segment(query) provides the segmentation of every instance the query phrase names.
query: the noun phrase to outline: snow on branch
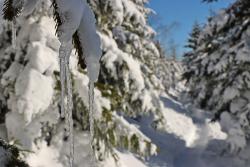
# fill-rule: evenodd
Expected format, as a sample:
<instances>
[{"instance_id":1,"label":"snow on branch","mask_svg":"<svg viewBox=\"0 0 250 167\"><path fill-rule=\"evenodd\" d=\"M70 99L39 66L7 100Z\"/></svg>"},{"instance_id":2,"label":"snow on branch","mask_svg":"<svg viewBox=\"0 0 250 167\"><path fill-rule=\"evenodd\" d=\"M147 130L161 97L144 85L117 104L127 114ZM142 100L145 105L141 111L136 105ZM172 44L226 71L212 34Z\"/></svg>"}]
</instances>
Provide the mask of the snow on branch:
<instances>
[{"instance_id":1,"label":"snow on branch","mask_svg":"<svg viewBox=\"0 0 250 167\"><path fill-rule=\"evenodd\" d=\"M102 52L100 47L101 45L100 38L96 30L96 21L95 16L88 4L85 0L51 0L54 11L54 19L56 23L56 33L61 44L59 51L60 65L61 94L61 105L62 113L66 115L67 126L66 127L67 131L70 141L70 146L69 165L72 167L73 165L73 154L74 152L73 137L72 98L72 87L69 63L72 50L73 46L75 47L78 54L81 66L83 69L87 66L88 76L90 80L90 92L92 92L92 97L89 98L94 100L94 83L98 79L100 67L99 60L101 56ZM3 12L3 16L5 20L12 21L12 31L13 37L12 39L13 47L15 50L15 33L16 35L15 24L16 19L21 13L27 15L31 14L39 0L5 0L4 5ZM93 120L94 118L92 113L94 110L93 103L89 103L91 109L90 114L90 126L93 127ZM93 136L93 130L90 135ZM84 64L86 59L86 65ZM93 141L93 138L90 140Z\"/></svg>"},{"instance_id":2,"label":"snow on branch","mask_svg":"<svg viewBox=\"0 0 250 167\"><path fill-rule=\"evenodd\" d=\"M23 1L21 0L17 2L19 3L14 3L17 1L13 0L5 0L4 3L3 14L3 18L6 20L11 21L15 20L15 17L16 19L21 12L23 3Z\"/></svg>"}]
</instances>

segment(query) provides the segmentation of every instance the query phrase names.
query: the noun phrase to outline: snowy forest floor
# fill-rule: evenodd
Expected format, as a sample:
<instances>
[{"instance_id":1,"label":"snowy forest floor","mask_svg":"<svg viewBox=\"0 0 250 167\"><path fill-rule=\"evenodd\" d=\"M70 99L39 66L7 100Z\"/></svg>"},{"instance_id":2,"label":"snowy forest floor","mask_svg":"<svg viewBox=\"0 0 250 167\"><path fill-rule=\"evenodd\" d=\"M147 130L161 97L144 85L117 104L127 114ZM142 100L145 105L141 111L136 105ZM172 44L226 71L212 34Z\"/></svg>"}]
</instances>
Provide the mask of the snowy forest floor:
<instances>
[{"instance_id":1,"label":"snowy forest floor","mask_svg":"<svg viewBox=\"0 0 250 167\"><path fill-rule=\"evenodd\" d=\"M171 90L168 95L164 93L161 98L165 105L164 116L166 120L165 129L167 132L156 132L149 123L153 121L150 116L141 118L140 120L128 120L134 124L157 145L160 151L157 156L151 157L144 162L144 163L137 159L131 154L124 152L119 153L123 167L225 167L223 166L232 167L250 167L250 163L245 160L249 154L244 151L240 156L236 156L236 154L227 154L225 151L228 146L225 140L227 136L221 130L219 123L211 123L211 115L204 111L195 108L180 101L182 95L181 91ZM245 150L249 152L249 149Z\"/></svg>"}]
</instances>

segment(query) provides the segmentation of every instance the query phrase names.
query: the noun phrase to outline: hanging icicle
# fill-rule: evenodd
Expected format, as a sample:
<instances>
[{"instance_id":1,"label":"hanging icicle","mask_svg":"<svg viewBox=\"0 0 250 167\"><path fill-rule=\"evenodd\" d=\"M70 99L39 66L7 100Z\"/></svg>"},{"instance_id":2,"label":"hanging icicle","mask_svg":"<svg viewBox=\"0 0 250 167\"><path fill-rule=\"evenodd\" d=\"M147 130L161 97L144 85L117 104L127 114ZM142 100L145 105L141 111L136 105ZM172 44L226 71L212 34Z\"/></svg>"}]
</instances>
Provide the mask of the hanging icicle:
<instances>
[{"instance_id":1,"label":"hanging icicle","mask_svg":"<svg viewBox=\"0 0 250 167\"><path fill-rule=\"evenodd\" d=\"M11 22L12 36L12 42L11 40L12 44L12 47L15 51L16 47L16 20L15 19Z\"/></svg>"},{"instance_id":2,"label":"hanging icicle","mask_svg":"<svg viewBox=\"0 0 250 167\"><path fill-rule=\"evenodd\" d=\"M74 143L73 126L73 120L72 113L73 109L72 92L72 83L70 69L69 65L71 52L72 50L72 49L71 45L68 51L69 51L66 56L66 76L67 94L67 115L66 119L67 123L69 136L70 150L70 161L71 167L73 166L74 156Z\"/></svg>"},{"instance_id":3,"label":"hanging icicle","mask_svg":"<svg viewBox=\"0 0 250 167\"><path fill-rule=\"evenodd\" d=\"M89 98L89 116L90 132L90 144L92 149L93 147L92 143L93 145L94 135L94 82L90 80L89 83L89 91L88 89L89 94L88 92Z\"/></svg>"},{"instance_id":4,"label":"hanging icicle","mask_svg":"<svg viewBox=\"0 0 250 167\"><path fill-rule=\"evenodd\" d=\"M94 84L98 79L100 67L99 61L102 53L101 48L101 42L96 30L96 24L95 26L96 21L95 16L93 12L88 4L86 0L82 0L83 4L84 4L85 8L81 22L78 29L79 40L81 43L81 48L83 48L83 52L85 63L86 61L87 69L87 74L89 78L89 112L90 134L90 144L93 150L94 162L96 162L95 155L95 151L93 145L95 130L95 121L94 100Z\"/></svg>"},{"instance_id":5,"label":"hanging icicle","mask_svg":"<svg viewBox=\"0 0 250 167\"><path fill-rule=\"evenodd\" d=\"M64 116L65 114L66 126L66 136L68 137L70 145L69 156L69 166L72 167L73 167L74 154L74 150L73 131L73 123L72 112L73 108L72 95L72 83L71 78L69 65L69 61L72 49L72 47L71 43L62 43L59 50L60 66L60 71L61 91L61 111ZM66 108L65 106L65 101L66 99L67 104ZM65 87L67 88L67 92L66 94ZM66 86L65 84L66 81Z\"/></svg>"},{"instance_id":6,"label":"hanging icicle","mask_svg":"<svg viewBox=\"0 0 250 167\"><path fill-rule=\"evenodd\" d=\"M60 56L61 84L62 88L61 97L62 114L65 115L66 126L66 130L70 146L69 155L69 166L71 167L73 166L74 154L73 127L73 123L72 112L73 107L72 98L72 87L70 71L69 66L69 62L70 56L72 49L72 39L73 35L77 30L79 26L84 8L82 4L82 0L52 0L52 5L54 8L54 18L56 22L56 30L58 38L61 43L60 52ZM67 101L67 107L64 106Z\"/></svg>"},{"instance_id":7,"label":"hanging icicle","mask_svg":"<svg viewBox=\"0 0 250 167\"><path fill-rule=\"evenodd\" d=\"M65 60L66 55L65 52L65 48L62 43L59 49L59 57L60 71L60 75L61 91L61 117L64 118L65 116L65 72L66 66L65 68L66 61L65 63L66 58Z\"/></svg>"},{"instance_id":8,"label":"hanging icicle","mask_svg":"<svg viewBox=\"0 0 250 167\"><path fill-rule=\"evenodd\" d=\"M94 107L94 95L95 97L94 90L94 81L89 80L88 90L88 94L89 98L88 97L89 107L89 116L90 132L90 146L92 150L91 155L92 158L91 159L94 166L95 167L96 167L98 163L97 162L96 156L94 148L94 143L95 127L95 123L94 125L95 120L94 115L95 115L94 110L95 112Z\"/></svg>"}]
</instances>

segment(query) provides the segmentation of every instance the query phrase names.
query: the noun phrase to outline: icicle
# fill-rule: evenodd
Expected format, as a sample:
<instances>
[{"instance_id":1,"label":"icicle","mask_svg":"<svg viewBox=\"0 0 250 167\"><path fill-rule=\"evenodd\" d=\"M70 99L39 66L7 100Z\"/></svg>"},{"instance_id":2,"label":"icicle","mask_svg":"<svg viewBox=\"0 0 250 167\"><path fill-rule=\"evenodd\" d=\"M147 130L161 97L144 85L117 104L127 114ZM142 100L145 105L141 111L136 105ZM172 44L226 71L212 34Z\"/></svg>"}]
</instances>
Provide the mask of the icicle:
<instances>
[{"instance_id":1,"label":"icicle","mask_svg":"<svg viewBox=\"0 0 250 167\"><path fill-rule=\"evenodd\" d=\"M93 116L94 112L94 82L90 80L89 83L89 119L90 127L91 143L91 147L92 145L94 134L94 114Z\"/></svg>"},{"instance_id":2,"label":"icicle","mask_svg":"<svg viewBox=\"0 0 250 167\"><path fill-rule=\"evenodd\" d=\"M94 130L94 81L90 80L89 83L89 91L88 89L89 95L89 116L90 132L90 144L92 151L92 155L91 157L93 158L92 161L94 163L93 165L97 166L97 162L95 156L95 151L93 149L94 133L95 133Z\"/></svg>"},{"instance_id":3,"label":"icicle","mask_svg":"<svg viewBox=\"0 0 250 167\"><path fill-rule=\"evenodd\" d=\"M87 1L85 0L81 0L82 4L83 2L84 9L82 17L77 31L81 45L85 61L86 61L88 77L89 79L89 112L90 134L90 145L92 149L93 149L94 140L95 129L94 124L94 84L98 79L100 67L99 61L101 57L102 53L101 46L101 41L99 35L97 34L96 23L95 15L92 10ZM94 160L95 166L97 166L98 162L95 157L95 151L93 150L93 156L92 156Z\"/></svg>"},{"instance_id":4,"label":"icicle","mask_svg":"<svg viewBox=\"0 0 250 167\"><path fill-rule=\"evenodd\" d=\"M72 167L74 158L74 150L73 127L73 120L72 113L73 109L72 92L72 84L70 71L69 64L70 57L71 51L73 49L70 49L66 56L66 74L67 92L67 120L66 118L68 128L70 147L70 161L71 167Z\"/></svg>"},{"instance_id":5,"label":"icicle","mask_svg":"<svg viewBox=\"0 0 250 167\"><path fill-rule=\"evenodd\" d=\"M94 122L94 114L95 116L94 109L94 84L97 80L98 78L100 66L98 61L98 63L96 63L96 59L91 59L94 57L87 57L87 66L89 81L89 114L90 132L90 143L92 150L93 148L94 134L95 134L94 129L95 131ZM96 155L95 157L95 152L93 149L93 153L94 162L97 166Z\"/></svg>"},{"instance_id":6,"label":"icicle","mask_svg":"<svg viewBox=\"0 0 250 167\"><path fill-rule=\"evenodd\" d=\"M64 119L65 115L65 68L66 70L65 66L66 62L65 61L65 50L64 46L61 45L59 51L60 70L60 74L61 90L61 117L63 117Z\"/></svg>"},{"instance_id":7,"label":"icicle","mask_svg":"<svg viewBox=\"0 0 250 167\"><path fill-rule=\"evenodd\" d=\"M74 150L73 131L73 124L72 111L73 107L72 96L72 85L70 72L69 67L69 60L72 49L72 45L69 43L62 43L59 50L60 64L60 70L61 90L61 105L62 113L65 115L66 123L67 136L69 137L70 148L69 161L69 166L72 167L73 167L74 154ZM65 79L66 81L67 94L65 94ZM67 100L67 108L65 108L65 97Z\"/></svg>"},{"instance_id":8,"label":"icicle","mask_svg":"<svg viewBox=\"0 0 250 167\"><path fill-rule=\"evenodd\" d=\"M16 48L16 22L14 19L11 23L12 33L12 46L15 51Z\"/></svg>"}]
</instances>

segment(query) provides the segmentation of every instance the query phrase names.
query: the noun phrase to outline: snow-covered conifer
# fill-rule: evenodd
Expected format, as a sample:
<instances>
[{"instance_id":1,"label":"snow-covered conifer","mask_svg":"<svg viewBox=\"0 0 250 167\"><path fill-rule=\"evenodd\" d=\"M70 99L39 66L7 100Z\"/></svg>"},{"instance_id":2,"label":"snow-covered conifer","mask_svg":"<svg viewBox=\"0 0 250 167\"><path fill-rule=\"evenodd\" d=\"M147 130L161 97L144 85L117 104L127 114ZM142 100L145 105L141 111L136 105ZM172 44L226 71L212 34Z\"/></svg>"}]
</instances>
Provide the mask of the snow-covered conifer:
<instances>
[{"instance_id":1,"label":"snow-covered conifer","mask_svg":"<svg viewBox=\"0 0 250 167\"><path fill-rule=\"evenodd\" d=\"M214 120L220 120L223 129L228 135L228 140L230 143L230 148L232 152L236 152L245 147L250 136L249 129L249 114L250 116L249 103L250 99L249 92L250 87L249 58L250 51L249 43L250 21L249 17L250 11L250 1L246 0L238 0L228 8L219 12L216 16L210 18L203 31L201 31L198 42L198 47L193 52L196 58L190 61L190 67L194 70L189 84L191 93L192 96L200 107L210 110L214 113Z\"/></svg>"},{"instance_id":2,"label":"snow-covered conifer","mask_svg":"<svg viewBox=\"0 0 250 167\"><path fill-rule=\"evenodd\" d=\"M161 111L163 105L160 99L160 93L164 90L162 83L156 74L155 68L159 62L160 54L152 38L155 32L147 24L147 16L150 10L144 6L147 1L119 0L100 1L94 0L89 2L97 20L98 34L101 38L102 54L100 75L98 78L99 66L99 44L94 25L93 15L86 1L75 0L71 1L42 0L38 2L26 0L18 7L19 12L11 15L8 20L16 22L17 37L15 51L9 44L4 42L0 52L7 56L8 66L4 67L1 82L4 92L4 96L9 111L5 116L5 124L8 135L8 140L19 140L22 146L27 149L35 152L35 154L27 156L27 161L31 166L37 165L46 166L46 162L57 165L68 165L68 150L69 144L65 144L70 140L68 130L74 126L75 150L74 164L79 166L83 163L90 166L94 163L90 157L90 149L88 132L91 128L88 119L91 115L88 106L93 97L89 98L89 81L98 81L95 85L95 99L92 106L93 112L93 149L98 160L103 160L111 156L117 160L117 148L127 149L141 157L157 154L157 149L150 139L146 136L134 125L127 120L131 118L138 121L143 114L152 114L155 127L161 128L160 124L164 122ZM71 108L73 102L72 115L75 123L64 129L65 116L63 106L64 100L60 103L60 96L67 95L67 90L62 90L72 78L72 101L66 102ZM11 43L11 35L10 26L5 24L1 39L6 37L6 41ZM41 155L47 151L53 152L49 160L43 161ZM61 57L61 67L58 66L59 55L65 55ZM76 14L75 5L83 15ZM77 54L70 53L72 46ZM65 76L69 79L64 83ZM63 75L59 75L60 68ZM21 14L25 11L25 17ZM56 32L59 40L55 37ZM9 59L11 54L13 58Z\"/></svg>"},{"instance_id":3,"label":"snow-covered conifer","mask_svg":"<svg viewBox=\"0 0 250 167\"><path fill-rule=\"evenodd\" d=\"M188 39L186 47L191 50L184 54L183 64L185 65L183 77L186 81L187 82L189 82L190 78L196 77L195 76L195 71L194 73L196 67L192 67L194 59L195 61L196 55L195 51L198 47L198 42L200 35L201 31L201 27L196 21L193 26L192 32L190 33L190 37Z\"/></svg>"}]
</instances>

